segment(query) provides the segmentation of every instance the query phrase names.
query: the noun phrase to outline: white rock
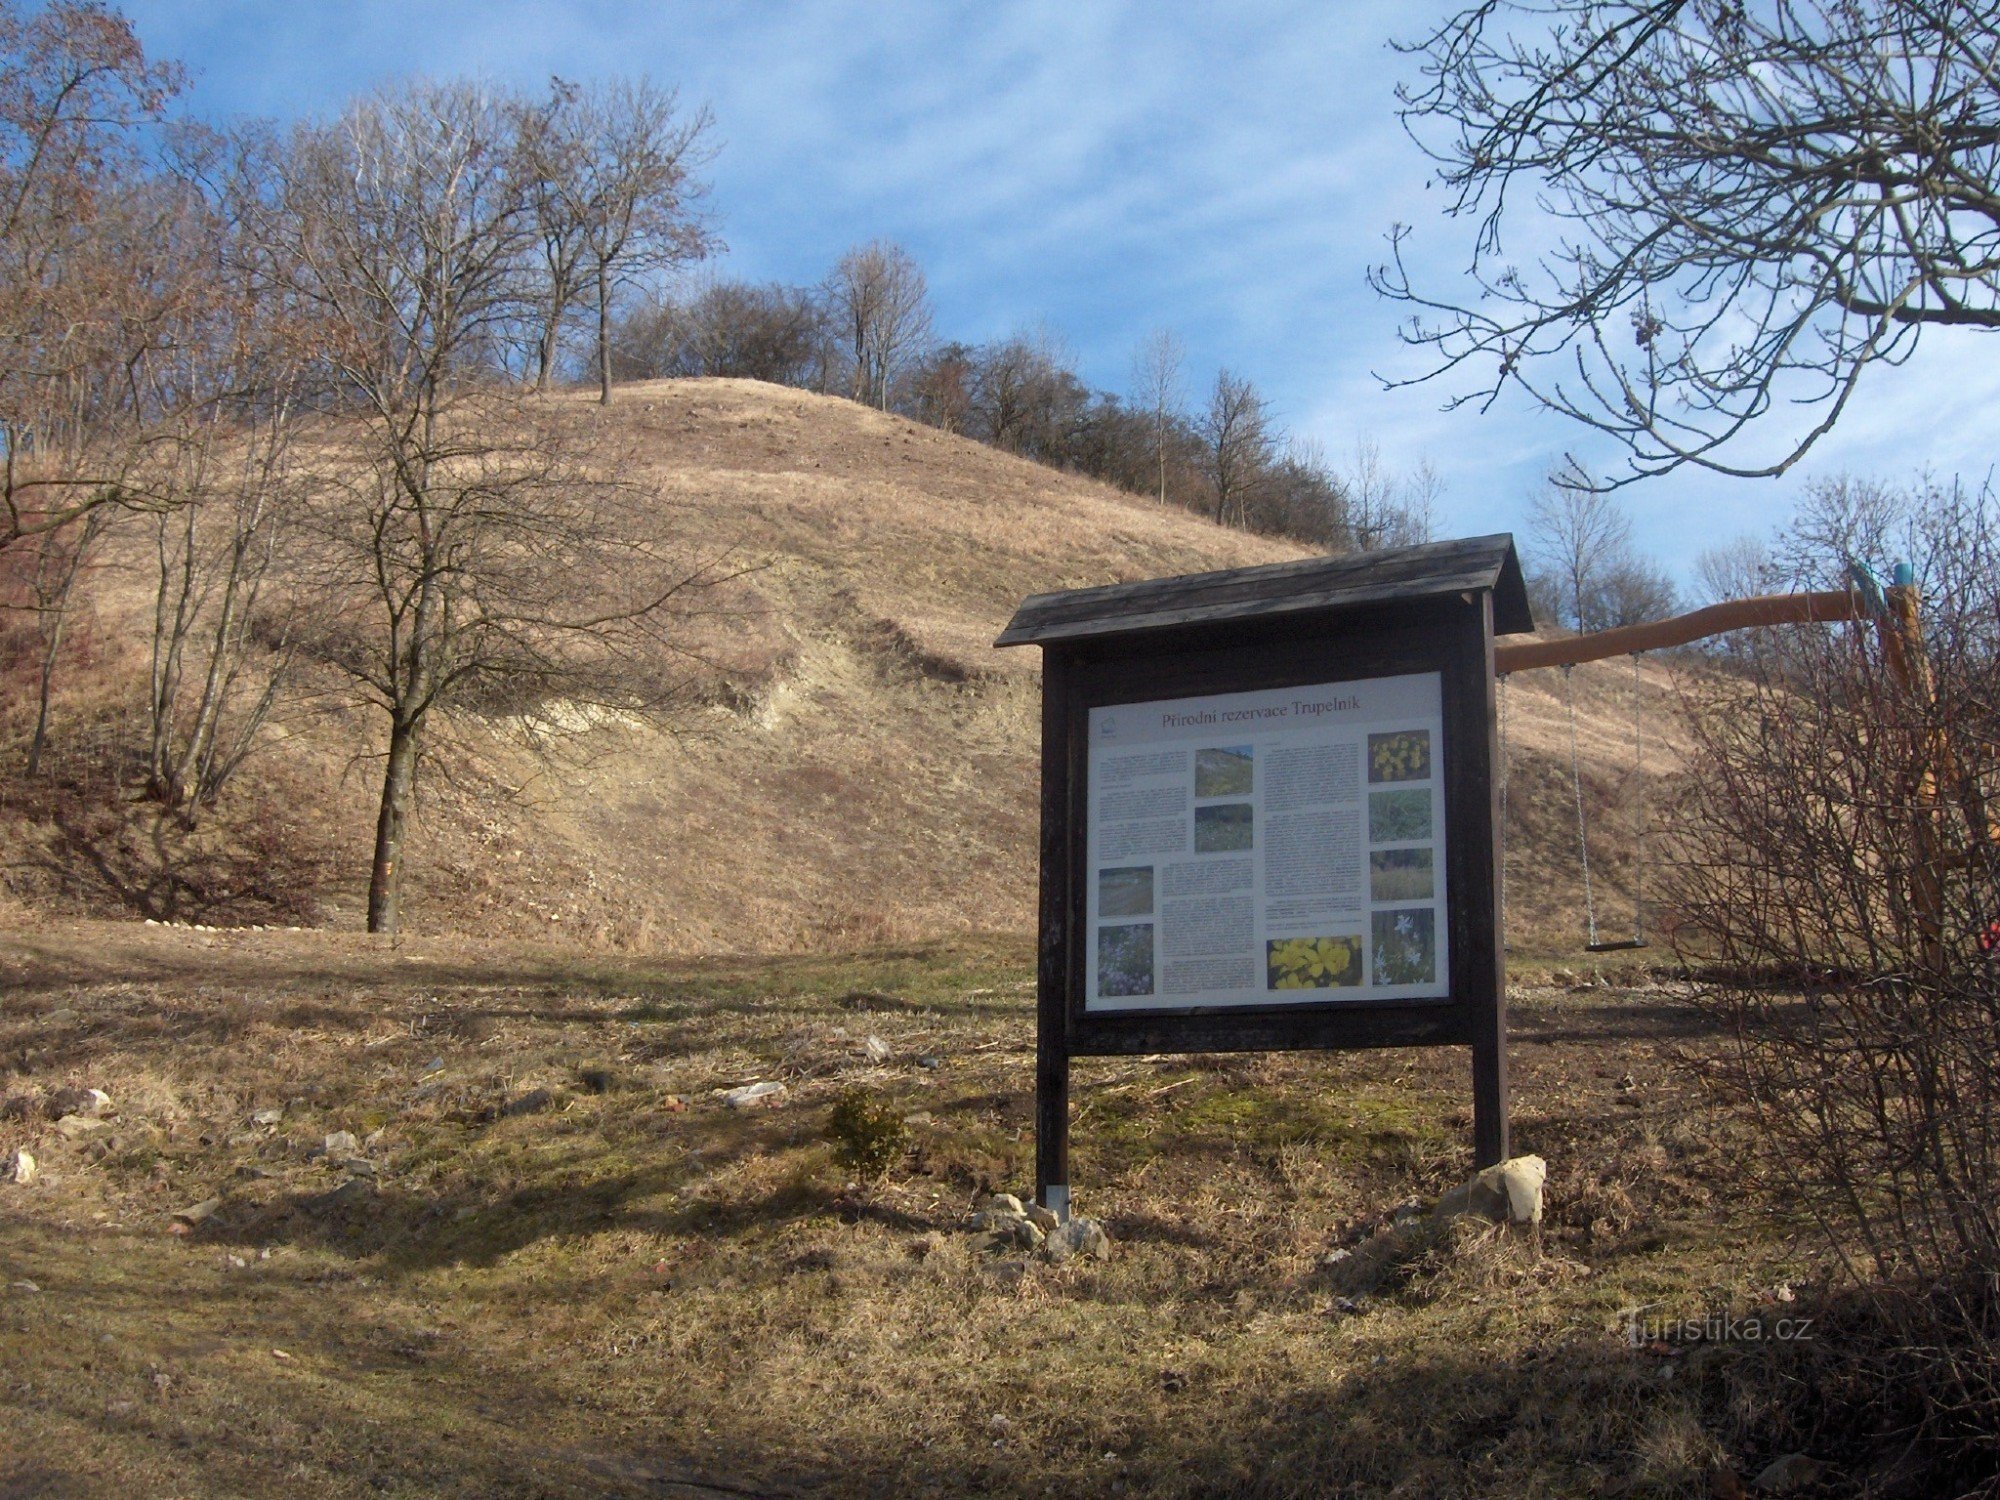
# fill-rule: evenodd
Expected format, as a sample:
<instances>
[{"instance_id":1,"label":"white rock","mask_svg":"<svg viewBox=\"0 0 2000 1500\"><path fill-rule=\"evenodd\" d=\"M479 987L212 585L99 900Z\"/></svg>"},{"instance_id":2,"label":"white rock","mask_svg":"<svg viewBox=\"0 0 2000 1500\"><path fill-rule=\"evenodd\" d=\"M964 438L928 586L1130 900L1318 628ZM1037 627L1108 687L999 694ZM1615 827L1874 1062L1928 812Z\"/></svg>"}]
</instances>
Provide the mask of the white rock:
<instances>
[{"instance_id":1,"label":"white rock","mask_svg":"<svg viewBox=\"0 0 2000 1500\"><path fill-rule=\"evenodd\" d=\"M1047 1233L1053 1232L1060 1227L1060 1219L1054 1212L1039 1204L1032 1204L1025 1210L1028 1221Z\"/></svg>"},{"instance_id":2,"label":"white rock","mask_svg":"<svg viewBox=\"0 0 2000 1500\"><path fill-rule=\"evenodd\" d=\"M989 1196L981 1206L988 1211L1002 1211L1017 1216L1025 1216L1025 1209L1020 1199L1014 1195L1006 1193L997 1193Z\"/></svg>"},{"instance_id":3,"label":"white rock","mask_svg":"<svg viewBox=\"0 0 2000 1500\"><path fill-rule=\"evenodd\" d=\"M252 1124L263 1126L274 1126L282 1122L284 1112L282 1107L274 1107L256 1111L251 1117Z\"/></svg>"},{"instance_id":4,"label":"white rock","mask_svg":"<svg viewBox=\"0 0 2000 1500\"><path fill-rule=\"evenodd\" d=\"M878 1036L871 1034L864 1039L863 1052L869 1062L877 1064L883 1064L889 1061L892 1055L892 1050L888 1044Z\"/></svg>"},{"instance_id":5,"label":"white rock","mask_svg":"<svg viewBox=\"0 0 2000 1500\"><path fill-rule=\"evenodd\" d=\"M1441 1198L1432 1213L1432 1221L1441 1223L1465 1215L1475 1215L1496 1222L1523 1226L1537 1224L1542 1220L1542 1196L1547 1173L1545 1161L1536 1155L1509 1159L1485 1169Z\"/></svg>"},{"instance_id":6,"label":"white rock","mask_svg":"<svg viewBox=\"0 0 2000 1500\"><path fill-rule=\"evenodd\" d=\"M84 1115L70 1114L58 1119L54 1128L66 1138L73 1140L110 1130L110 1123L102 1119Z\"/></svg>"},{"instance_id":7,"label":"white rock","mask_svg":"<svg viewBox=\"0 0 2000 1500\"><path fill-rule=\"evenodd\" d=\"M27 1186L35 1180L37 1173L37 1165L34 1156L24 1149L17 1149L13 1155L11 1170L11 1179L16 1185Z\"/></svg>"},{"instance_id":8,"label":"white rock","mask_svg":"<svg viewBox=\"0 0 2000 1500\"><path fill-rule=\"evenodd\" d=\"M324 1137L323 1148L325 1154L331 1157L343 1157L355 1154L359 1149L359 1141L352 1131L343 1130L330 1133Z\"/></svg>"},{"instance_id":9,"label":"white rock","mask_svg":"<svg viewBox=\"0 0 2000 1500\"><path fill-rule=\"evenodd\" d=\"M733 1089L721 1091L722 1103L731 1108L744 1108L774 1105L787 1094L787 1086L779 1082L760 1082Z\"/></svg>"}]
</instances>

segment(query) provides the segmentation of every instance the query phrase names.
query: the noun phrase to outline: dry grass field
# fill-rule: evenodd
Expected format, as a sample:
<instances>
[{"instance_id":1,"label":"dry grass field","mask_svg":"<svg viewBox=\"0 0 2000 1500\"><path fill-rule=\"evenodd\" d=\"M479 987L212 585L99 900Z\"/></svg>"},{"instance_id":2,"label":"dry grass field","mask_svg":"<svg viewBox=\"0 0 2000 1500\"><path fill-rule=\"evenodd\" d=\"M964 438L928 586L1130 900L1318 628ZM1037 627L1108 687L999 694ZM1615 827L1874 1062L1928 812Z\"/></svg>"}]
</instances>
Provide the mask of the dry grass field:
<instances>
[{"instance_id":1,"label":"dry grass field","mask_svg":"<svg viewBox=\"0 0 2000 1500\"><path fill-rule=\"evenodd\" d=\"M1720 1043L1676 990L1516 985L1515 1146L1551 1163L1541 1249L1463 1233L1434 1241L1371 1294L1344 1297L1321 1262L1405 1204L1448 1188L1468 1169L1466 1058L1450 1052L1122 1060L1079 1064L1073 1171L1079 1207L1109 1227L1111 1258L1054 1265L975 1253L963 1224L981 1190L1030 1187L1033 1017L1029 943L980 935L847 957L644 958L506 943L64 923L0 940L0 1152L23 1146L39 1159L39 1180L0 1188L0 1495L185 1495L1709 1495L1794 1448L1855 1465L1838 1410L1800 1399L1821 1345L1627 1339L1622 1309L1664 1319L1807 1311L1822 1277L1806 1235L1761 1188L1745 1135L1712 1092ZM856 1181L836 1164L824 1132L833 1101L858 1087L906 1117L909 1146L880 1180ZM61 1086L101 1087L113 1100L103 1127L66 1140L44 1108ZM717 1091L768 1080L787 1089L773 1107L730 1109Z\"/></svg>"},{"instance_id":2,"label":"dry grass field","mask_svg":"<svg viewBox=\"0 0 2000 1500\"><path fill-rule=\"evenodd\" d=\"M1025 930L1033 923L1039 652L989 646L1022 597L1038 591L1281 560L1296 550L847 401L749 381L699 380L624 385L611 408L570 400L566 417L601 467L653 497L683 555L748 568L689 642L730 671L672 733L604 729L580 737L573 760L551 766L526 756L506 722L468 721L422 780L408 861L406 921L413 930L586 943L634 953L774 952L904 942L977 929ZM132 800L118 747L143 743L147 631L144 523L110 548L56 704L52 778L0 780L0 890L47 914L359 927L384 732L375 718L316 696L289 714L207 826L189 835ZM1513 938L1522 952L1571 951L1583 941L1567 741L1556 673L1525 674L1510 698ZM1622 662L1576 673L1595 867L1618 911L1631 876L1628 671ZM28 724L26 699L0 703L0 759L19 760ZM1653 771L1671 770L1671 713L1652 715ZM1671 698L1663 668L1648 666L1642 690L1654 710Z\"/></svg>"}]
</instances>

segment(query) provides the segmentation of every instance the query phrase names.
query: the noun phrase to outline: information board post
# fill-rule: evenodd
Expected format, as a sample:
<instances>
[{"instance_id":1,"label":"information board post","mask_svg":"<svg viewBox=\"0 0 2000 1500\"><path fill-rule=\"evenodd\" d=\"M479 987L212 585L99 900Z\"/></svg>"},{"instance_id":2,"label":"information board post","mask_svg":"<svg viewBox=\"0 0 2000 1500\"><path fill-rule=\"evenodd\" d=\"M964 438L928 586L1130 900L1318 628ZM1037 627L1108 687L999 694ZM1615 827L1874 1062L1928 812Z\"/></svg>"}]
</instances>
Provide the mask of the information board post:
<instances>
[{"instance_id":1,"label":"information board post","mask_svg":"<svg viewBox=\"0 0 2000 1500\"><path fill-rule=\"evenodd\" d=\"M1067 743L1068 672L1065 658L1058 654L1045 661L1042 715L1042 809L1040 843L1040 912L1037 983L1037 1030L1036 1201L1060 1217L1068 1218L1068 1101L1070 1066L1067 1009L1068 911L1069 747Z\"/></svg>"},{"instance_id":2,"label":"information board post","mask_svg":"<svg viewBox=\"0 0 2000 1500\"><path fill-rule=\"evenodd\" d=\"M1060 1214L1069 1200L1068 1097L1071 1058L1083 1055L1453 1045L1472 1051L1475 1161L1487 1166L1507 1153L1504 994L1498 867L1494 635L1533 628L1512 539L1504 536L1033 597L997 642L1044 647L1036 1196Z\"/></svg>"}]
</instances>

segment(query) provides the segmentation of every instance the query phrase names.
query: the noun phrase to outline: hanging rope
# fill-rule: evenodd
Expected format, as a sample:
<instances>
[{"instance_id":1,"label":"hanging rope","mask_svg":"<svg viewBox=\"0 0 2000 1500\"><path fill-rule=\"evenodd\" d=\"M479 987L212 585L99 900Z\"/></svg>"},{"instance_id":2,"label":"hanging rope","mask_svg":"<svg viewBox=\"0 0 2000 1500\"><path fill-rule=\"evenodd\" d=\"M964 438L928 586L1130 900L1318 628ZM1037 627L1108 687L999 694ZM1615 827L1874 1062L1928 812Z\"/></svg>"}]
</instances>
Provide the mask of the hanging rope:
<instances>
[{"instance_id":1,"label":"hanging rope","mask_svg":"<svg viewBox=\"0 0 2000 1500\"><path fill-rule=\"evenodd\" d=\"M1500 875L1500 911L1504 920L1507 909L1507 818L1510 763L1507 733L1508 713L1507 687L1508 675L1502 674L1495 679L1498 703L1499 775L1499 804L1496 837Z\"/></svg>"},{"instance_id":2,"label":"hanging rope","mask_svg":"<svg viewBox=\"0 0 2000 1500\"><path fill-rule=\"evenodd\" d=\"M1634 899L1632 941L1636 947L1644 944L1644 908L1648 862L1649 819L1645 789L1642 734L1643 725L1642 683L1639 652L1631 654L1633 710L1633 746L1632 779L1635 823L1635 869L1633 885Z\"/></svg>"},{"instance_id":3,"label":"hanging rope","mask_svg":"<svg viewBox=\"0 0 2000 1500\"><path fill-rule=\"evenodd\" d=\"M1599 942L1588 853L1588 845L1576 722L1575 697L1572 665L1564 664L1563 673L1572 764L1572 781L1579 837L1579 849L1587 918L1587 945L1595 945Z\"/></svg>"}]
</instances>

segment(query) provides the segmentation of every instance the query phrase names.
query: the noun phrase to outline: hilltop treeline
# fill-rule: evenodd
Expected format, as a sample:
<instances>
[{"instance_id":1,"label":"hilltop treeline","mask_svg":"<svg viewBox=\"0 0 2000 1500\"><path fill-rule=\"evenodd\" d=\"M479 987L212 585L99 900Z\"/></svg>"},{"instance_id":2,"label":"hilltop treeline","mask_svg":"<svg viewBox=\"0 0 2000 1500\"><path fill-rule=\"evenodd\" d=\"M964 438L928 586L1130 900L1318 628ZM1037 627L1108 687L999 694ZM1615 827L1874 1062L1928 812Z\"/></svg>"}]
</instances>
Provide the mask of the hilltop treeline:
<instances>
[{"instance_id":1,"label":"hilltop treeline","mask_svg":"<svg viewBox=\"0 0 2000 1500\"><path fill-rule=\"evenodd\" d=\"M1162 331L1135 350L1129 394L1094 389L1082 379L1061 336L1044 328L980 345L938 335L921 266L899 246L877 242L850 249L816 285L755 283L711 275L692 285L657 288L639 300L612 328L611 368L628 378L713 376L751 378L849 397L1028 458L1186 507L1222 523L1338 551L1408 544L1428 537L1440 481L1426 465L1407 475L1390 472L1366 440L1338 465L1318 445L1288 441L1254 382L1225 368L1191 393L1178 340Z\"/></svg>"}]
</instances>

